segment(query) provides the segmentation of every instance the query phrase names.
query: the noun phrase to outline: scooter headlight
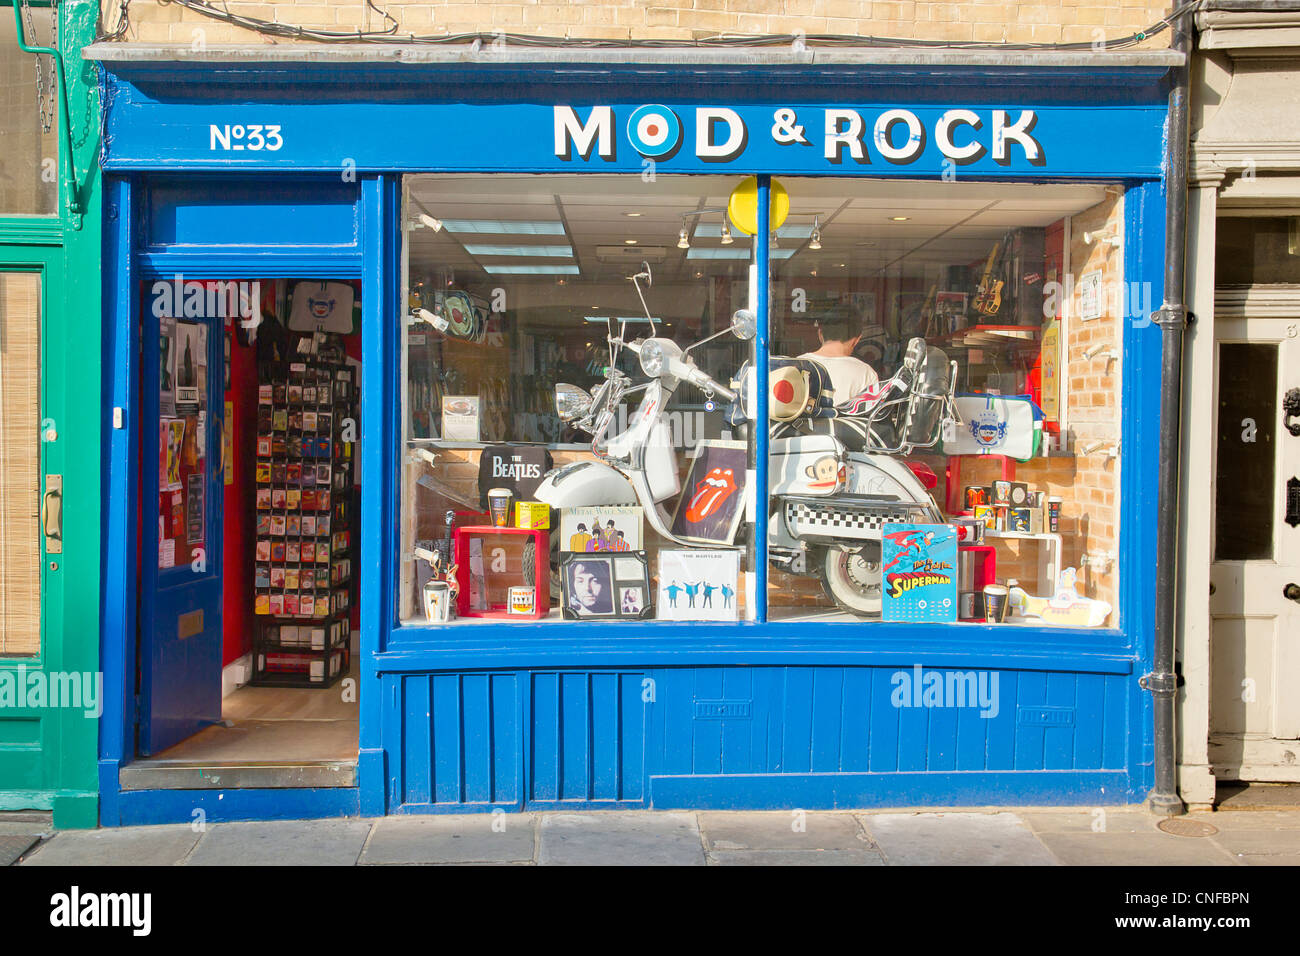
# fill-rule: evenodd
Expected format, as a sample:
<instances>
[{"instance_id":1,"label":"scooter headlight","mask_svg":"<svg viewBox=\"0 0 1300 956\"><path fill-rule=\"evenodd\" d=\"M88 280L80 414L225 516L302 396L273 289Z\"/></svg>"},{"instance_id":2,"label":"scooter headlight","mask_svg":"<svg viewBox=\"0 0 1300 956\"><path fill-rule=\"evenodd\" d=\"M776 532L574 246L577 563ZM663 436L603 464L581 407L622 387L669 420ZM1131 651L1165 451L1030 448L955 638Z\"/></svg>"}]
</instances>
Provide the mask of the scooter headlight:
<instances>
[{"instance_id":1,"label":"scooter headlight","mask_svg":"<svg viewBox=\"0 0 1300 956\"><path fill-rule=\"evenodd\" d=\"M565 383L555 385L555 401L557 413L561 421L568 422L586 416L593 403L593 397L586 391L577 386Z\"/></svg>"},{"instance_id":2,"label":"scooter headlight","mask_svg":"<svg viewBox=\"0 0 1300 956\"><path fill-rule=\"evenodd\" d=\"M666 352L662 344L651 339L642 344L640 351L640 364L643 372L650 377L658 377L664 370L666 363Z\"/></svg>"}]
</instances>

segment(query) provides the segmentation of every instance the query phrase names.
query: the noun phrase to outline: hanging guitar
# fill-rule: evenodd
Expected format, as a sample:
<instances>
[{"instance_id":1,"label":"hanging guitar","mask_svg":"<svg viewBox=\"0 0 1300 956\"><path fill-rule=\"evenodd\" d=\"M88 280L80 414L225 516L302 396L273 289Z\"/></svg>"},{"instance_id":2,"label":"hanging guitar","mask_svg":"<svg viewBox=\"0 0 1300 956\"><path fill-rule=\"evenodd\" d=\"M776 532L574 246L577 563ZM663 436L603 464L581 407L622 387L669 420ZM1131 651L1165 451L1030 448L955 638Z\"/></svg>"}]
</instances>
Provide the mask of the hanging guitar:
<instances>
[{"instance_id":1,"label":"hanging guitar","mask_svg":"<svg viewBox=\"0 0 1300 956\"><path fill-rule=\"evenodd\" d=\"M1005 251L1005 244L999 241L992 249L982 278L974 297L973 308L980 316L991 317L997 315L1001 308L1004 283L1002 276L1002 260L999 255Z\"/></svg>"}]
</instances>

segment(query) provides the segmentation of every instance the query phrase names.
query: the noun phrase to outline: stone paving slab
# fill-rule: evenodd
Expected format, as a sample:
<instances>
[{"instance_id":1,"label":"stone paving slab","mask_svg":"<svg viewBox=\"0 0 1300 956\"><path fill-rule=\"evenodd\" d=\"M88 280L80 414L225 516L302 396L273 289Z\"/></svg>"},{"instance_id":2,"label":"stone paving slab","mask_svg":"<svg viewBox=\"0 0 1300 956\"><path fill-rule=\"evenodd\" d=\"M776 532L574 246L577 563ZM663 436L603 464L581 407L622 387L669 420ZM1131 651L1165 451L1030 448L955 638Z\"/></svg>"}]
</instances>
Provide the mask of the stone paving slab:
<instances>
[{"instance_id":1,"label":"stone paving slab","mask_svg":"<svg viewBox=\"0 0 1300 956\"><path fill-rule=\"evenodd\" d=\"M21 865L41 866L168 866L180 864L198 843L201 835L185 824L89 830L59 831L44 841L40 848Z\"/></svg>"},{"instance_id":2,"label":"stone paving slab","mask_svg":"<svg viewBox=\"0 0 1300 956\"><path fill-rule=\"evenodd\" d=\"M1108 832L1102 833L1072 834L1058 833L1040 833L1039 837L1048 848L1064 865L1080 866L1232 866L1234 860L1209 838L1180 837L1158 831L1142 833Z\"/></svg>"},{"instance_id":3,"label":"stone paving slab","mask_svg":"<svg viewBox=\"0 0 1300 956\"><path fill-rule=\"evenodd\" d=\"M1283 811L1248 810L1244 811L1222 811L1190 813L1185 819L1197 820L1211 824L1221 831L1230 832L1237 830L1300 830L1300 813Z\"/></svg>"},{"instance_id":4,"label":"stone paving slab","mask_svg":"<svg viewBox=\"0 0 1300 956\"><path fill-rule=\"evenodd\" d=\"M52 825L44 826L37 823L25 822L6 822L0 821L0 836L14 836L41 835L53 832Z\"/></svg>"},{"instance_id":5,"label":"stone paving slab","mask_svg":"<svg viewBox=\"0 0 1300 956\"><path fill-rule=\"evenodd\" d=\"M468 814L467 815L390 817L377 819L359 862L364 865L533 862L535 852L536 821L532 815Z\"/></svg>"},{"instance_id":6,"label":"stone paving slab","mask_svg":"<svg viewBox=\"0 0 1300 956\"><path fill-rule=\"evenodd\" d=\"M539 863L545 865L705 865L705 857L694 813L650 811L615 811L592 813L554 813L541 817Z\"/></svg>"},{"instance_id":7,"label":"stone paving slab","mask_svg":"<svg viewBox=\"0 0 1300 956\"><path fill-rule=\"evenodd\" d=\"M193 866L356 865L371 828L371 822L352 820L314 820L310 821L277 821L211 824L186 863Z\"/></svg>"},{"instance_id":8,"label":"stone paving slab","mask_svg":"<svg viewBox=\"0 0 1300 956\"><path fill-rule=\"evenodd\" d=\"M1222 831L1211 839L1234 856L1242 858L1241 862L1254 863L1256 857L1271 856L1283 856L1300 857L1300 829L1246 829L1242 828Z\"/></svg>"},{"instance_id":9,"label":"stone paving slab","mask_svg":"<svg viewBox=\"0 0 1300 956\"><path fill-rule=\"evenodd\" d=\"M13 864L39 842L41 838L38 834L15 835L0 835L0 866L8 866Z\"/></svg>"},{"instance_id":10,"label":"stone paving slab","mask_svg":"<svg viewBox=\"0 0 1300 956\"><path fill-rule=\"evenodd\" d=\"M1145 811L1110 808L1088 808L1068 811L1020 811L1015 814L1036 833L1062 833L1085 834L1108 832L1141 833L1154 832L1157 824L1161 818Z\"/></svg>"},{"instance_id":11,"label":"stone paving slab","mask_svg":"<svg viewBox=\"0 0 1300 956\"><path fill-rule=\"evenodd\" d=\"M38 832L44 829L51 829L53 825L52 820L52 813L48 811L30 810L19 810L15 811L0 811L0 823L20 823L30 828L30 832Z\"/></svg>"},{"instance_id":12,"label":"stone paving slab","mask_svg":"<svg viewBox=\"0 0 1300 956\"><path fill-rule=\"evenodd\" d=\"M869 834L880 848L890 865L1055 865L1057 861L1016 814L1009 812L991 813L921 813L859 814Z\"/></svg>"},{"instance_id":13,"label":"stone paving slab","mask_svg":"<svg viewBox=\"0 0 1300 956\"><path fill-rule=\"evenodd\" d=\"M800 849L775 849L771 850L711 850L708 855L710 864L728 866L884 866L884 860L879 851L864 849L814 850Z\"/></svg>"},{"instance_id":14,"label":"stone paving slab","mask_svg":"<svg viewBox=\"0 0 1300 956\"><path fill-rule=\"evenodd\" d=\"M807 812L776 811L772 812L700 812L698 817L706 848L711 851L750 850L811 850L868 849L873 847L858 821L851 813Z\"/></svg>"}]
</instances>

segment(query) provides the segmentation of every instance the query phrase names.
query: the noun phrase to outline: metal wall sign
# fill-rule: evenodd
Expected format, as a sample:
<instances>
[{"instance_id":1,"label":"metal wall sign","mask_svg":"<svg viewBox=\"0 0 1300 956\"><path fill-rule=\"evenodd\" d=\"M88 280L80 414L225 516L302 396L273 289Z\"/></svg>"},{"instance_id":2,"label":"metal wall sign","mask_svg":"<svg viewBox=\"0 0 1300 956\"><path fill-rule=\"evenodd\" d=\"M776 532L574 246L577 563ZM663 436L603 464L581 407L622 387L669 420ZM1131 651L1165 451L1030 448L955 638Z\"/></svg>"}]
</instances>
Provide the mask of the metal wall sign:
<instances>
[{"instance_id":1,"label":"metal wall sign","mask_svg":"<svg viewBox=\"0 0 1300 956\"><path fill-rule=\"evenodd\" d=\"M1050 86L1003 91L1004 101L969 85L932 87L922 103L890 86L829 90L836 98L811 97L798 85L786 100L779 85L760 84L758 97L727 87L706 99L685 101L682 88L701 85L698 77L684 74L672 97L648 102L642 97L671 91L659 87L629 90L621 84L543 85L525 102L518 86L499 87L500 98L428 86L412 97L410 88L352 92L341 101L331 87L310 84L221 90L221 96L160 98L119 77L109 76L105 167L112 169L158 168L280 170L284 169L479 172L715 173L719 172L902 177L1032 178L1062 176L1085 178L1157 177L1161 171L1164 102L1135 92L1129 100L1083 103Z\"/></svg>"}]
</instances>

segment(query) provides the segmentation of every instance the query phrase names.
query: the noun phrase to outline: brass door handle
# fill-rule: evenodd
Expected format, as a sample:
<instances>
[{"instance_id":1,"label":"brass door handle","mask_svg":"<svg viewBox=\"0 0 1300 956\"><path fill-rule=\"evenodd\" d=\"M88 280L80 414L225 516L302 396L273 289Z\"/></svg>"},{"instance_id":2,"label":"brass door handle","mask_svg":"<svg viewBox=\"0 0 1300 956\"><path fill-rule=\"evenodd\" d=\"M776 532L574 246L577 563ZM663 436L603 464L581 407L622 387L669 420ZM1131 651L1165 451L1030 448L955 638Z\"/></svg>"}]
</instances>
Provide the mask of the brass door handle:
<instances>
[{"instance_id":1,"label":"brass door handle","mask_svg":"<svg viewBox=\"0 0 1300 956\"><path fill-rule=\"evenodd\" d=\"M1300 603L1300 585L1293 583L1289 583L1284 586L1283 592L1283 596L1288 599Z\"/></svg>"},{"instance_id":2,"label":"brass door handle","mask_svg":"<svg viewBox=\"0 0 1300 956\"><path fill-rule=\"evenodd\" d=\"M62 475L46 475L46 491L42 498L41 513L42 530L45 537L45 549L47 554L60 554L62 550Z\"/></svg>"}]
</instances>

